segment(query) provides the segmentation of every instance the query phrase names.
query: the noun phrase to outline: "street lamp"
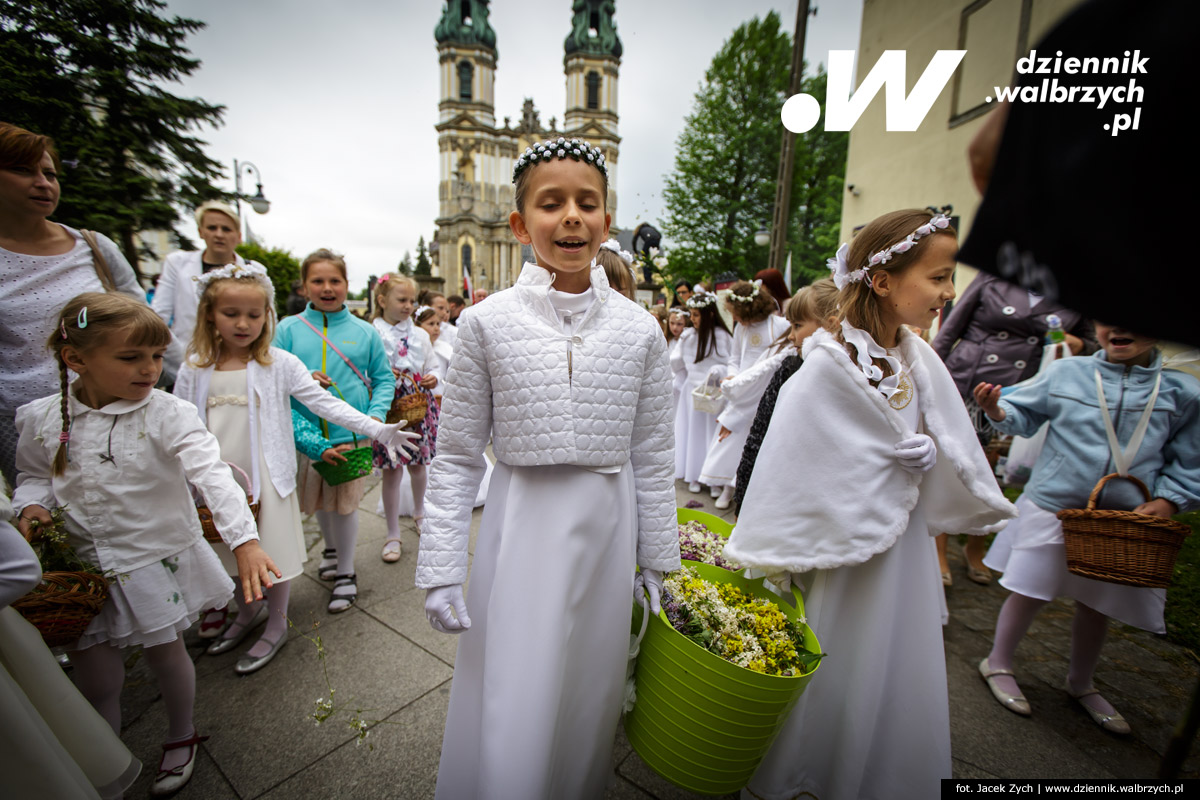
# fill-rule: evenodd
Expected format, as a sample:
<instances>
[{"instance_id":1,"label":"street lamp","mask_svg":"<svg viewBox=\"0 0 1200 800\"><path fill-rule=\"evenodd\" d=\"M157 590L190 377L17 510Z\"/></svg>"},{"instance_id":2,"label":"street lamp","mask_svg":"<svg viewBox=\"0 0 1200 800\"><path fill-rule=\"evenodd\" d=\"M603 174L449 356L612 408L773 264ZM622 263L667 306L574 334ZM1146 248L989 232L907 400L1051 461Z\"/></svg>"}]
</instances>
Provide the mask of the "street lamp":
<instances>
[{"instance_id":1,"label":"street lamp","mask_svg":"<svg viewBox=\"0 0 1200 800\"><path fill-rule=\"evenodd\" d=\"M234 158L235 194L238 212L241 216L240 204L243 199L247 201L256 213L267 214L270 208L270 202L263 194L261 176L258 168L250 162L240 162ZM248 197L243 193L242 184L242 171L252 173L257 184L256 193L253 197ZM249 238L248 220L245 224L245 239Z\"/></svg>"},{"instance_id":2,"label":"street lamp","mask_svg":"<svg viewBox=\"0 0 1200 800\"><path fill-rule=\"evenodd\" d=\"M770 232L764 228L760 228L754 235L755 244L761 247L769 244L771 239Z\"/></svg>"}]
</instances>

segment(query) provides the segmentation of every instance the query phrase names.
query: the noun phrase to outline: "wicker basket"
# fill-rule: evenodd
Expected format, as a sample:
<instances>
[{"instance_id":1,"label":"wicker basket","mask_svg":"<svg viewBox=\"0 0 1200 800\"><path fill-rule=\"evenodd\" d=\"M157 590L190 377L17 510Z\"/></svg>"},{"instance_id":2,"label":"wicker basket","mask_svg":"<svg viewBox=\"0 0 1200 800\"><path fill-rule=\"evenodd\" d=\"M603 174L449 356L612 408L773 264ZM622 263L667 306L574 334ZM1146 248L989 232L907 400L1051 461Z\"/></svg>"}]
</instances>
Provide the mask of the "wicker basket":
<instances>
[{"instance_id":1,"label":"wicker basket","mask_svg":"<svg viewBox=\"0 0 1200 800\"><path fill-rule=\"evenodd\" d=\"M1112 473L1101 478L1092 491L1085 509L1063 509L1056 514L1062 523L1069 572L1080 576L1118 584L1141 587L1166 588L1170 585L1175 561L1184 539L1190 534L1190 527L1167 518L1119 510L1095 509L1097 498L1104 485L1113 478L1123 478L1132 482L1142 491L1147 502L1152 498L1145 484L1136 478Z\"/></svg>"},{"instance_id":2,"label":"wicker basket","mask_svg":"<svg viewBox=\"0 0 1200 800\"><path fill-rule=\"evenodd\" d=\"M11 604L26 620L37 628L47 646L52 647L69 645L79 639L92 620L100 611L108 595L108 585L105 577L85 572L49 572L43 574L42 582L32 591Z\"/></svg>"},{"instance_id":3,"label":"wicker basket","mask_svg":"<svg viewBox=\"0 0 1200 800\"><path fill-rule=\"evenodd\" d=\"M371 445L359 446L355 437L355 448L340 454L345 457L347 461L336 464L330 464L323 461L314 461L312 465L314 469L329 486L336 486L369 475L373 468L373 449Z\"/></svg>"},{"instance_id":4,"label":"wicker basket","mask_svg":"<svg viewBox=\"0 0 1200 800\"><path fill-rule=\"evenodd\" d=\"M197 514L200 521L205 540L211 543L222 543L223 540L215 525L210 509L198 500L197 507ZM254 502L251 493L251 489L246 489L247 500L253 517L257 521L260 507L260 503ZM232 469L241 475L247 487L251 487L251 481L245 472L239 467L231 462L226 462Z\"/></svg>"},{"instance_id":5,"label":"wicker basket","mask_svg":"<svg viewBox=\"0 0 1200 800\"><path fill-rule=\"evenodd\" d=\"M414 391L411 395L395 396L385 419L385 423L392 424L403 420L411 424L422 422L428 413L428 396L408 373L401 372L398 379L406 380L412 384Z\"/></svg>"}]
</instances>

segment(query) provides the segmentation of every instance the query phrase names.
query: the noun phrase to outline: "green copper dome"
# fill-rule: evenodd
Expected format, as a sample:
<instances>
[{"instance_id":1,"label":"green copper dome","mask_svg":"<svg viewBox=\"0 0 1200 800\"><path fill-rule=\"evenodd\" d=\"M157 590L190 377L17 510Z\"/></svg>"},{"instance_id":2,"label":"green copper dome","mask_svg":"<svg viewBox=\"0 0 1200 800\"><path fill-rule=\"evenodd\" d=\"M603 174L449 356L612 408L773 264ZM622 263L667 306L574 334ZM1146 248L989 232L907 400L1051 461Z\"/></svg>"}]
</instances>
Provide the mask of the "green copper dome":
<instances>
[{"instance_id":1,"label":"green copper dome","mask_svg":"<svg viewBox=\"0 0 1200 800\"><path fill-rule=\"evenodd\" d=\"M447 0L443 14L435 29L435 38L438 44L450 42L461 44L477 44L494 49L496 45L496 33L488 22L489 8L489 0Z\"/></svg>"},{"instance_id":2,"label":"green copper dome","mask_svg":"<svg viewBox=\"0 0 1200 800\"><path fill-rule=\"evenodd\" d=\"M590 54L620 58L623 50L613 19L615 8L614 0L572 0L572 29L564 43L564 51L566 55L578 53Z\"/></svg>"}]
</instances>

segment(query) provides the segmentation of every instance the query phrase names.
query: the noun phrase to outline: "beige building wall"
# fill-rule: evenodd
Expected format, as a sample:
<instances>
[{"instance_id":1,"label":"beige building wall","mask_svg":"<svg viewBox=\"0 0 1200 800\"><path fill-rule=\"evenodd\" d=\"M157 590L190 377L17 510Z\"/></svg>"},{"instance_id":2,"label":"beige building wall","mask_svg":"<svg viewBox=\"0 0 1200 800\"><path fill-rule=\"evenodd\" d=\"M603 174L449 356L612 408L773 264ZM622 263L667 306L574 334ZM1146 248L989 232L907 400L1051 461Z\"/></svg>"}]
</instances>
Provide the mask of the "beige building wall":
<instances>
[{"instance_id":1,"label":"beige building wall","mask_svg":"<svg viewBox=\"0 0 1200 800\"><path fill-rule=\"evenodd\" d=\"M939 96L916 132L887 132L885 126L884 91L878 93L850 132L840 240L848 242L857 229L884 213L902 208L951 205L959 220L960 238L969 230L980 199L972 181L966 158L967 147L989 110L986 101L995 87L1014 84L1016 63L1078 0L864 0L860 43L857 57L856 82L860 83L885 50L906 50L906 93L911 89L938 50L968 50L954 77ZM977 272L963 265L957 272L956 283L960 294Z\"/></svg>"}]
</instances>

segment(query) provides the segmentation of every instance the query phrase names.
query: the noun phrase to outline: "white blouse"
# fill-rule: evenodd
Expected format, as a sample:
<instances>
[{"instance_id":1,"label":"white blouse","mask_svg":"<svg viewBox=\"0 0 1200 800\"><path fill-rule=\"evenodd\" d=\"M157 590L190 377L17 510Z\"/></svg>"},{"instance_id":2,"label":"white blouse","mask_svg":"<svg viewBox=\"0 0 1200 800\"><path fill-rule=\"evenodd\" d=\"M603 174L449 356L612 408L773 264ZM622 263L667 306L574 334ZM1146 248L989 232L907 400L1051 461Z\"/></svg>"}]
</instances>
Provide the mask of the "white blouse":
<instances>
[{"instance_id":1,"label":"white blouse","mask_svg":"<svg viewBox=\"0 0 1200 800\"><path fill-rule=\"evenodd\" d=\"M394 370L425 375L435 368L437 362L433 353L433 346L426 331L413 323L411 317L393 326L381 317L371 323L380 334L383 341L390 365Z\"/></svg>"},{"instance_id":2,"label":"white blouse","mask_svg":"<svg viewBox=\"0 0 1200 800\"><path fill-rule=\"evenodd\" d=\"M107 571L126 573L182 551L201 540L202 533L189 483L202 495L226 544L232 549L259 537L243 491L220 457L219 443L204 427L191 404L156 389L141 401L119 400L96 410L70 396L68 405L71 418L68 466L62 475L52 475L52 463L59 445L61 394L44 397L18 408L16 423L20 434L16 462L20 475L12 503L17 513L34 503L48 509L63 505L70 542L80 556Z\"/></svg>"}]
</instances>

